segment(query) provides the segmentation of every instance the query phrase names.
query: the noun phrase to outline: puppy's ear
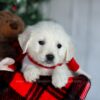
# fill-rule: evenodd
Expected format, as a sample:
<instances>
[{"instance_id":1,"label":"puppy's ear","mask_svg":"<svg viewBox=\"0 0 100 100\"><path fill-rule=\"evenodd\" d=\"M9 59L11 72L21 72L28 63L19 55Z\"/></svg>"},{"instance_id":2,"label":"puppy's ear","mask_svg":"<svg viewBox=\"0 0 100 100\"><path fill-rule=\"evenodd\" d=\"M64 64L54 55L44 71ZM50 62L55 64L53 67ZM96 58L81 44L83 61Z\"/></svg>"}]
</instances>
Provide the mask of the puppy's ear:
<instances>
[{"instance_id":1,"label":"puppy's ear","mask_svg":"<svg viewBox=\"0 0 100 100\"><path fill-rule=\"evenodd\" d=\"M23 53L26 53L30 40L31 35L32 31L32 27L30 26L29 25L21 35L19 35L18 41L19 39L19 43L23 51Z\"/></svg>"},{"instance_id":2,"label":"puppy's ear","mask_svg":"<svg viewBox=\"0 0 100 100\"><path fill-rule=\"evenodd\" d=\"M72 42L69 38L67 45L66 46L67 50L66 48L66 62L69 62L74 56L74 47Z\"/></svg>"}]
</instances>

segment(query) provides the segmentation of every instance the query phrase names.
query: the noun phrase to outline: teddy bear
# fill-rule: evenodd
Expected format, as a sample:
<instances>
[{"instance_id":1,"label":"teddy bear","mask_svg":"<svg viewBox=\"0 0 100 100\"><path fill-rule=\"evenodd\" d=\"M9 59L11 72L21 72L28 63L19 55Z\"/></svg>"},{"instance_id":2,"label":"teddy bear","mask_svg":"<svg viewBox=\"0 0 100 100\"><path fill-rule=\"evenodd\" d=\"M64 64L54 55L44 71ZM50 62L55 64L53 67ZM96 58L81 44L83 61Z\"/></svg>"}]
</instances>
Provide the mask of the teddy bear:
<instances>
[{"instance_id":1,"label":"teddy bear","mask_svg":"<svg viewBox=\"0 0 100 100\"><path fill-rule=\"evenodd\" d=\"M2 73L2 75L0 77L3 77L5 73L5 72L3 73L2 71L14 71L9 68L8 69L8 65L15 64L16 68L16 70L19 70L21 66L20 59L19 61L20 57L19 56L21 55L22 51L19 45L18 40L18 35L22 33L24 29L25 25L22 19L18 16L8 11L0 11L0 73ZM4 90L4 89L6 86L3 81L1 82L0 83L0 90ZM9 74L8 75L9 77Z\"/></svg>"},{"instance_id":2,"label":"teddy bear","mask_svg":"<svg viewBox=\"0 0 100 100\"><path fill-rule=\"evenodd\" d=\"M10 12L6 11L0 11L0 61L6 57L9 57L14 59L14 60L18 59L18 57L21 53L22 52L18 42L18 35L22 33L24 29L24 25L25 27L23 20L18 16Z\"/></svg>"}]
</instances>

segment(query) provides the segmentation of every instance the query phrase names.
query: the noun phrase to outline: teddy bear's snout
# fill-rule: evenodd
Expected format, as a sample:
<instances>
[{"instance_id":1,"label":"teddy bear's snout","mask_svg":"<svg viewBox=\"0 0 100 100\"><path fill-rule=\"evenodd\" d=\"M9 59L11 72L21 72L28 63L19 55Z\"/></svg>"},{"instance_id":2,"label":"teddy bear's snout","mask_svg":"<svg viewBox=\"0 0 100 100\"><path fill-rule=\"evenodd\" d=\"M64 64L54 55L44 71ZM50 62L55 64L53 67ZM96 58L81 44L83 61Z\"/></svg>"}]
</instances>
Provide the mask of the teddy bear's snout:
<instances>
[{"instance_id":1,"label":"teddy bear's snout","mask_svg":"<svg viewBox=\"0 0 100 100\"><path fill-rule=\"evenodd\" d=\"M52 54L47 54L46 57L46 61L50 63L52 63L54 60L55 56Z\"/></svg>"},{"instance_id":2,"label":"teddy bear's snout","mask_svg":"<svg viewBox=\"0 0 100 100\"><path fill-rule=\"evenodd\" d=\"M18 23L16 21L12 21L14 22L10 23L10 27L15 30L19 29L18 28Z\"/></svg>"}]
</instances>

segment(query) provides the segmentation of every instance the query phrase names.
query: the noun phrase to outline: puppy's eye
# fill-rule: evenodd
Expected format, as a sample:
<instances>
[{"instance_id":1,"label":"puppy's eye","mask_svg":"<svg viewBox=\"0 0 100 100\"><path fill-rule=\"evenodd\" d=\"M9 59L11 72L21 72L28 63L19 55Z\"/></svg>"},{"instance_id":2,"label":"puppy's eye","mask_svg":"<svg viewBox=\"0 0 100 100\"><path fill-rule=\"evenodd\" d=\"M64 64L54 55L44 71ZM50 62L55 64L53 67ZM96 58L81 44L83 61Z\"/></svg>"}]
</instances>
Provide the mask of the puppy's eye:
<instances>
[{"instance_id":1,"label":"puppy's eye","mask_svg":"<svg viewBox=\"0 0 100 100\"><path fill-rule=\"evenodd\" d=\"M38 42L40 45L44 45L45 43L46 42L41 40Z\"/></svg>"},{"instance_id":2,"label":"puppy's eye","mask_svg":"<svg viewBox=\"0 0 100 100\"><path fill-rule=\"evenodd\" d=\"M63 46L59 43L57 45L58 50L59 49Z\"/></svg>"}]
</instances>

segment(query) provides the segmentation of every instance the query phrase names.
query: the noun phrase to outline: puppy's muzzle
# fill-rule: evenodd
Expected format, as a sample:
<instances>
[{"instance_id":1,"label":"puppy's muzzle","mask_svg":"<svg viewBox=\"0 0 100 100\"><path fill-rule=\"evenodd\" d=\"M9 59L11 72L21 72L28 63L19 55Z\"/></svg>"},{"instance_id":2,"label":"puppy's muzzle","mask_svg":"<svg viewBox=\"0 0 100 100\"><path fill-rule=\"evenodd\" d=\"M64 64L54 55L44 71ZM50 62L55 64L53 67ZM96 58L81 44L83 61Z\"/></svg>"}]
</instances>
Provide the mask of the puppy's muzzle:
<instances>
[{"instance_id":1,"label":"puppy's muzzle","mask_svg":"<svg viewBox=\"0 0 100 100\"><path fill-rule=\"evenodd\" d=\"M54 56L53 54L47 54L46 57L46 62L52 63L53 62L55 57Z\"/></svg>"}]
</instances>

